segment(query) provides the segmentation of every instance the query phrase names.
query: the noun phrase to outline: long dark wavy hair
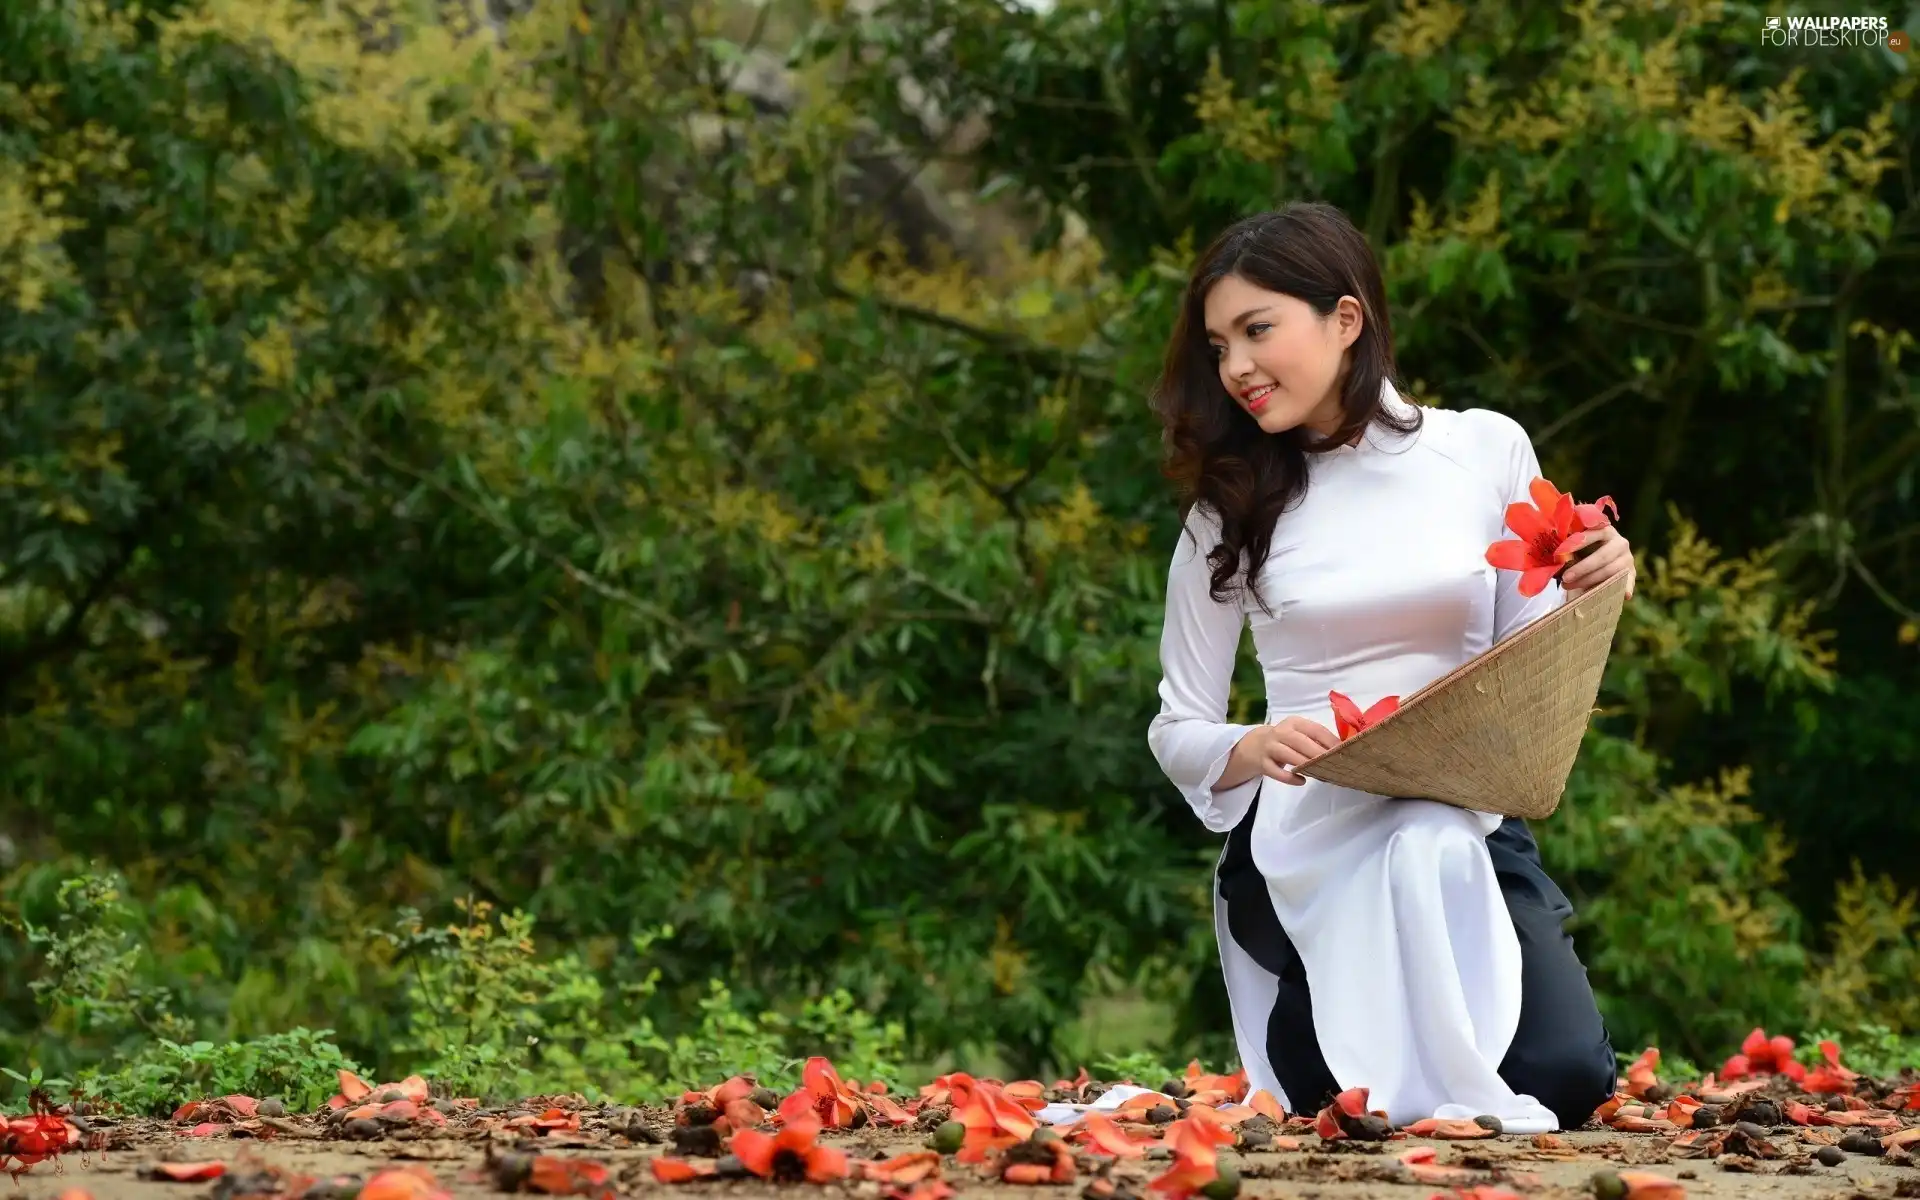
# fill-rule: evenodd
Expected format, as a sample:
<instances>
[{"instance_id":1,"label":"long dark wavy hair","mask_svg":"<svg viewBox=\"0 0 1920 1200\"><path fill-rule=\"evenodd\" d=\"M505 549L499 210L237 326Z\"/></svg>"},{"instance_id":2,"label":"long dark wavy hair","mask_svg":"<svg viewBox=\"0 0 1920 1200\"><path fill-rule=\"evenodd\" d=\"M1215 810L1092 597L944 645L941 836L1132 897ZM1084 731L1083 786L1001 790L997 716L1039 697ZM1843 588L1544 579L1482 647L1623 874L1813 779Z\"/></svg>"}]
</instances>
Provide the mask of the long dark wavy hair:
<instances>
[{"instance_id":1,"label":"long dark wavy hair","mask_svg":"<svg viewBox=\"0 0 1920 1200\"><path fill-rule=\"evenodd\" d=\"M1382 274L1366 238L1338 208L1303 202L1241 220L1221 233L1200 257L1186 288L1152 404L1163 425L1164 469L1179 491L1182 519L1202 501L1219 517L1221 542L1209 551L1212 598L1225 601L1240 570L1253 597L1266 607L1257 585L1279 517L1306 494L1307 456L1349 444L1371 424L1410 434L1421 426L1419 411L1400 417L1383 405L1383 384L1394 381L1395 361ZM1225 390L1205 331L1204 304L1212 286L1229 275L1306 302L1323 318L1333 313L1342 296L1353 296L1362 308L1362 330L1347 352L1340 428L1324 440L1302 426L1277 435L1267 433Z\"/></svg>"}]
</instances>

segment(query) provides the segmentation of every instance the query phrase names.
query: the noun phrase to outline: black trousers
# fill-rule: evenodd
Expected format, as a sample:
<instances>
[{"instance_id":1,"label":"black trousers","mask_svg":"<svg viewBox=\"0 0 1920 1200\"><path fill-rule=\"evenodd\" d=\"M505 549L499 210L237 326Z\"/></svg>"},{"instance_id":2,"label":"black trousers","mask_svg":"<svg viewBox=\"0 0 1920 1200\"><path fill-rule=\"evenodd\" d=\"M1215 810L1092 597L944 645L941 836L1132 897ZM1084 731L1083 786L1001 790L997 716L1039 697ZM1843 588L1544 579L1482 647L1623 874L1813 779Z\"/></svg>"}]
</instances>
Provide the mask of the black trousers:
<instances>
[{"instance_id":1,"label":"black trousers","mask_svg":"<svg viewBox=\"0 0 1920 1200\"><path fill-rule=\"evenodd\" d=\"M1522 965L1522 1003L1517 1031L1498 1073L1517 1094L1531 1095L1556 1114L1563 1129L1578 1128L1614 1091L1619 1067L1584 968L1563 925L1574 911L1569 900L1545 873L1534 838L1523 820L1509 818L1487 839L1492 862L1519 940ZM1275 913L1265 881L1251 858L1251 837L1259 800L1230 834L1217 874L1231 936L1261 967L1279 978L1278 994L1266 1032L1269 1060L1294 1109L1312 1113L1340 1089L1318 1046L1305 967Z\"/></svg>"}]
</instances>

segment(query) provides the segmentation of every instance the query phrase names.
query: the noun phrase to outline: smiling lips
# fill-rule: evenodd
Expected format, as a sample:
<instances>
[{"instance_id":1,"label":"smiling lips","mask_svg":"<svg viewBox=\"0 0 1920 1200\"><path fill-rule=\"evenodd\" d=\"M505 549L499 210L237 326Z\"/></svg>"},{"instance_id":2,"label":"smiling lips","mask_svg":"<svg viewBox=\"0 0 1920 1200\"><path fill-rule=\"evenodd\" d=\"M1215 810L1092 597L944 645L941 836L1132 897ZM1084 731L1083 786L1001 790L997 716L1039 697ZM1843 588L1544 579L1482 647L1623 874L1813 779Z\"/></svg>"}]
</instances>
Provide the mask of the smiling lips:
<instances>
[{"instance_id":1,"label":"smiling lips","mask_svg":"<svg viewBox=\"0 0 1920 1200\"><path fill-rule=\"evenodd\" d=\"M1263 409L1275 386L1270 384L1256 387L1242 393L1242 398L1249 412L1257 414Z\"/></svg>"}]
</instances>

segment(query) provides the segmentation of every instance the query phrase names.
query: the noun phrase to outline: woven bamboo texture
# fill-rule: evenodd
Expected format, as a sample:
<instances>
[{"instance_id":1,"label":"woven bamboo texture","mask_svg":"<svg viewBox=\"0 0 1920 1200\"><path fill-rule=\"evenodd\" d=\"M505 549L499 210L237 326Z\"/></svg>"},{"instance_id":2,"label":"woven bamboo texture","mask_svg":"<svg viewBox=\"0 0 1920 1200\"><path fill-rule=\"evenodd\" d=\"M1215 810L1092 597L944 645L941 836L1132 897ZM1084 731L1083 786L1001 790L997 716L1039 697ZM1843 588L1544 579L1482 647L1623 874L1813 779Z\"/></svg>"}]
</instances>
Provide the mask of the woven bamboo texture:
<instances>
[{"instance_id":1,"label":"woven bamboo texture","mask_svg":"<svg viewBox=\"0 0 1920 1200\"><path fill-rule=\"evenodd\" d=\"M1590 719L1626 595L1625 575L1574 599L1403 700L1396 712L1299 768L1300 774L1376 795L1427 799L1529 819L1544 819L1557 809Z\"/></svg>"}]
</instances>

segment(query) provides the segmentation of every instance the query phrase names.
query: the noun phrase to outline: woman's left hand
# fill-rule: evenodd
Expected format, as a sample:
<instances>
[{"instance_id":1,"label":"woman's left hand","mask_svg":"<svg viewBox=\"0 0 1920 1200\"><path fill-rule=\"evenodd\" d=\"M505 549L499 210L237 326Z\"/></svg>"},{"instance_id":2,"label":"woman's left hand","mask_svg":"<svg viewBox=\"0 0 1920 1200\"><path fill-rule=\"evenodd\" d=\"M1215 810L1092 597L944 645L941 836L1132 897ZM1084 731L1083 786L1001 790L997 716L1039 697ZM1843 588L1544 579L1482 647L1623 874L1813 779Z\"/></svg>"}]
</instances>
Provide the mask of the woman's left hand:
<instances>
[{"instance_id":1,"label":"woman's left hand","mask_svg":"<svg viewBox=\"0 0 1920 1200\"><path fill-rule=\"evenodd\" d=\"M1627 577L1627 597L1631 599L1636 581L1634 557L1630 543L1613 525L1609 524L1589 532L1588 548L1583 548L1578 558L1568 565L1561 577L1561 582L1568 594L1569 599L1603 584L1624 573Z\"/></svg>"}]
</instances>

